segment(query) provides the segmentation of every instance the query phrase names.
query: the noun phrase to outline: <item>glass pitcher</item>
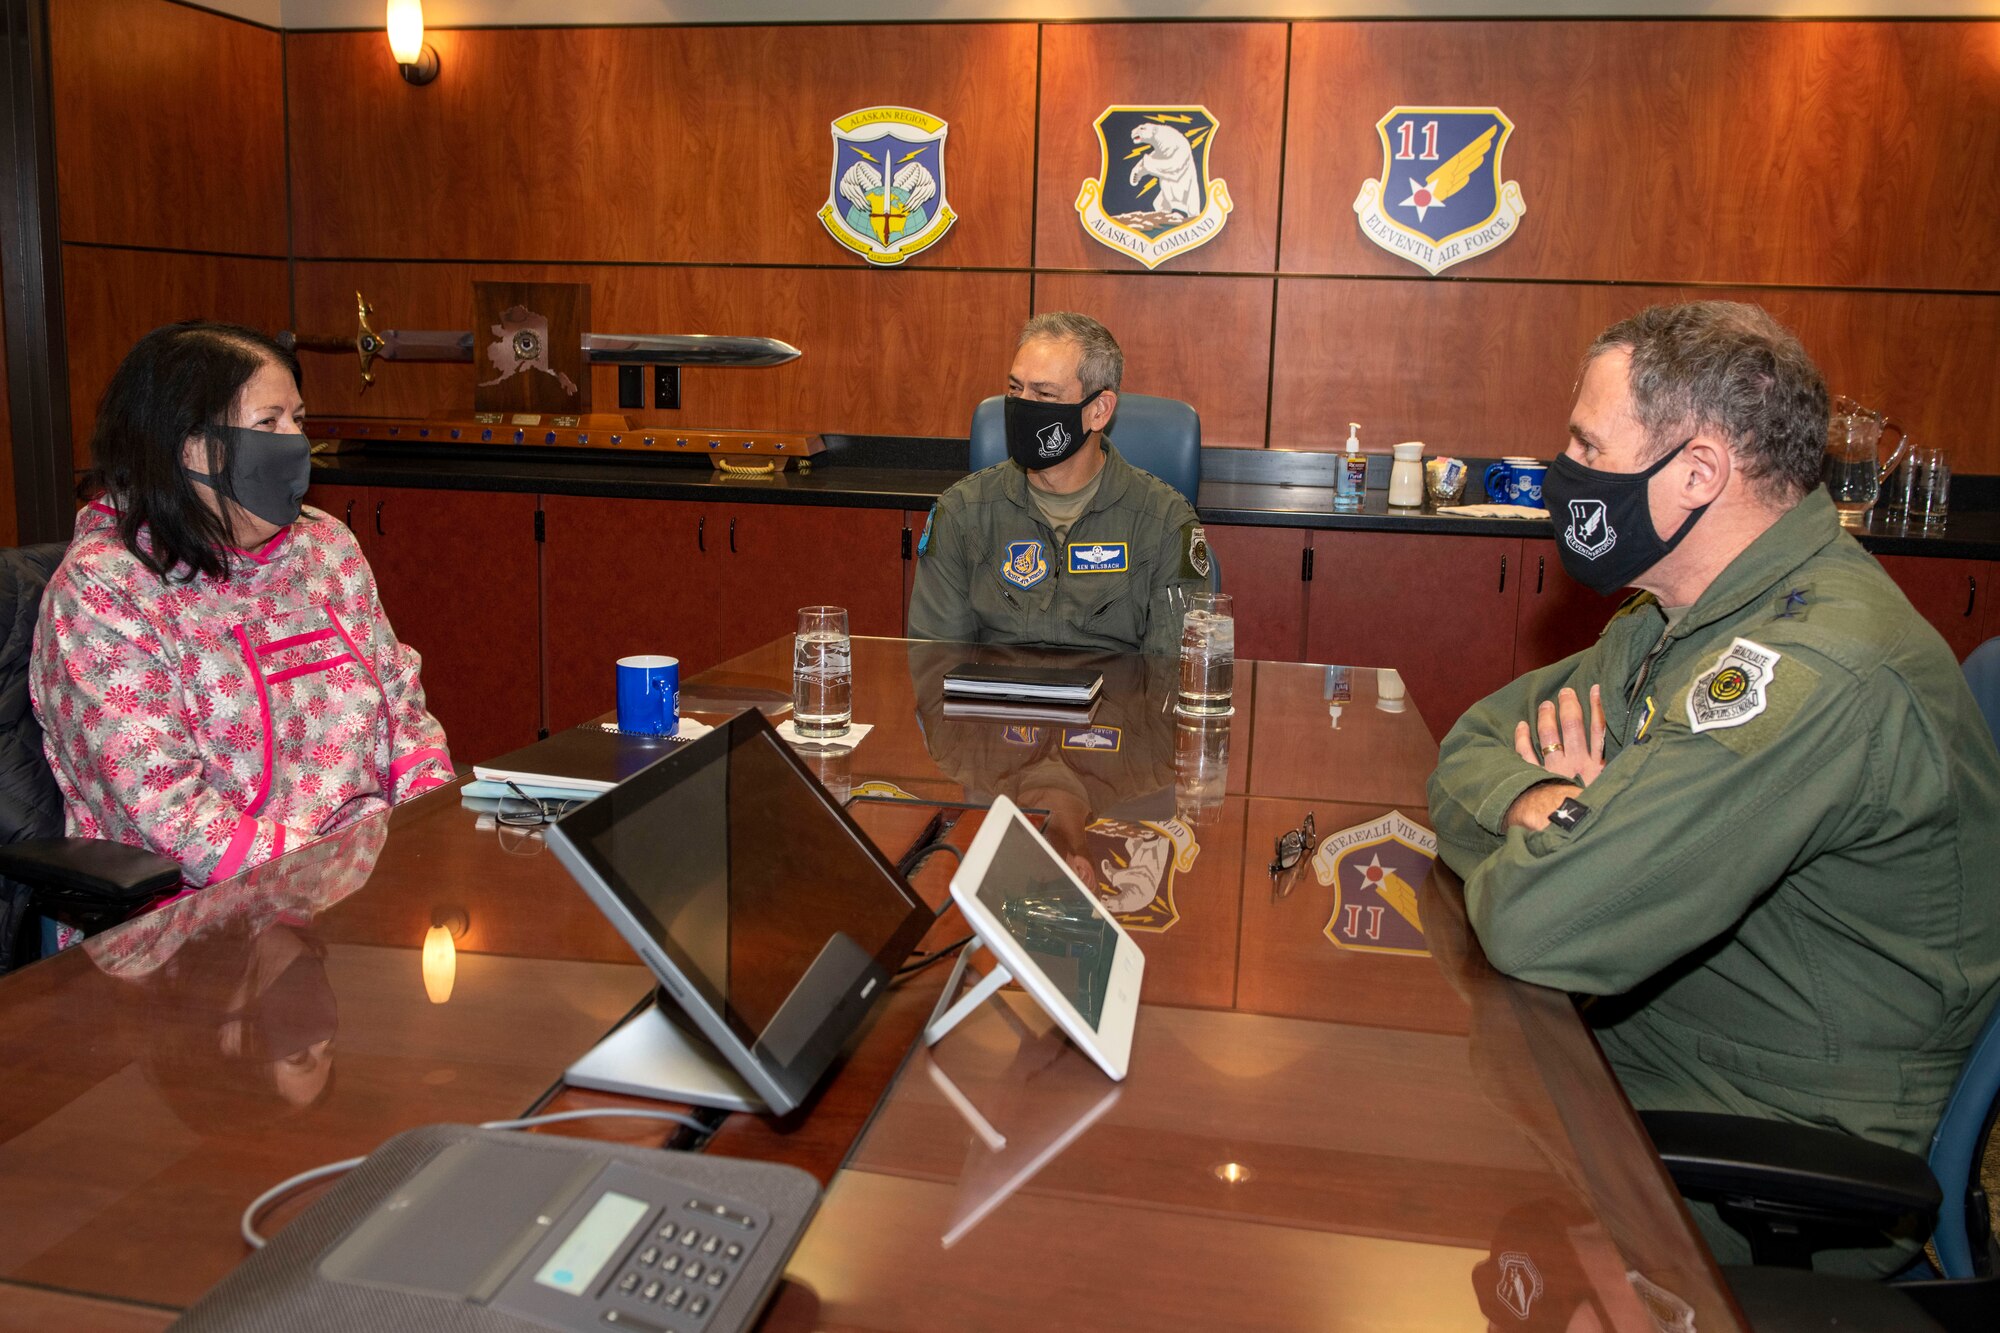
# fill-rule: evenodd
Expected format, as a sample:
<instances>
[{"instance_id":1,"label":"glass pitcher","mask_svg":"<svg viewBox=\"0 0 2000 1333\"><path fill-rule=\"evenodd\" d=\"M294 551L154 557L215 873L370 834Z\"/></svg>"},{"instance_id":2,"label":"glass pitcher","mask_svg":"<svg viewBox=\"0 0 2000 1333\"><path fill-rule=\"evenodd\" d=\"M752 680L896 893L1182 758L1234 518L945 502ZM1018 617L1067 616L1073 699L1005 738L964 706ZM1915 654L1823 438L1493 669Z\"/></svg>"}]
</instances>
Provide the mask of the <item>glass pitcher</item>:
<instances>
[{"instance_id":1,"label":"glass pitcher","mask_svg":"<svg viewBox=\"0 0 2000 1333\"><path fill-rule=\"evenodd\" d=\"M1834 399L1830 416L1824 471L1825 481L1843 526L1859 527L1878 498L1882 482L1901 461L1909 445L1903 428L1881 414L1843 395ZM1884 434L1893 430L1896 446L1885 461L1879 453Z\"/></svg>"}]
</instances>

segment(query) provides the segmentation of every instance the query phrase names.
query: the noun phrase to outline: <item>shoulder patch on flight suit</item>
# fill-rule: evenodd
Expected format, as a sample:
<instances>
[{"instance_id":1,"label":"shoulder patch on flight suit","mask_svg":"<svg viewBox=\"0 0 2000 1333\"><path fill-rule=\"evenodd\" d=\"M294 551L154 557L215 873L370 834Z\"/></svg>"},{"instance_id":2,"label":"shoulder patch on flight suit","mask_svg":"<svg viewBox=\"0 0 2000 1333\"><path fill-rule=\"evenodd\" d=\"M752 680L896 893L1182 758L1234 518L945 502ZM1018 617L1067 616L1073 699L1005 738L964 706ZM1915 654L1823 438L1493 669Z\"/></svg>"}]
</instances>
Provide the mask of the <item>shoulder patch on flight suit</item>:
<instances>
[{"instance_id":1,"label":"shoulder patch on flight suit","mask_svg":"<svg viewBox=\"0 0 2000 1333\"><path fill-rule=\"evenodd\" d=\"M1683 701L1691 733L1714 732L1718 740L1740 754L1753 753L1775 737L1815 689L1820 674L1809 665L1739 636L1719 656L1714 666L1696 677Z\"/></svg>"},{"instance_id":2,"label":"shoulder patch on flight suit","mask_svg":"<svg viewBox=\"0 0 2000 1333\"><path fill-rule=\"evenodd\" d=\"M931 538L937 510L935 503L930 509L917 544L917 552L919 556L926 555Z\"/></svg>"},{"instance_id":3,"label":"shoulder patch on flight suit","mask_svg":"<svg viewBox=\"0 0 2000 1333\"><path fill-rule=\"evenodd\" d=\"M1182 526L1182 566L1180 577L1184 579L1205 579L1209 577L1212 565L1211 555L1202 524L1198 522L1190 522Z\"/></svg>"}]
</instances>

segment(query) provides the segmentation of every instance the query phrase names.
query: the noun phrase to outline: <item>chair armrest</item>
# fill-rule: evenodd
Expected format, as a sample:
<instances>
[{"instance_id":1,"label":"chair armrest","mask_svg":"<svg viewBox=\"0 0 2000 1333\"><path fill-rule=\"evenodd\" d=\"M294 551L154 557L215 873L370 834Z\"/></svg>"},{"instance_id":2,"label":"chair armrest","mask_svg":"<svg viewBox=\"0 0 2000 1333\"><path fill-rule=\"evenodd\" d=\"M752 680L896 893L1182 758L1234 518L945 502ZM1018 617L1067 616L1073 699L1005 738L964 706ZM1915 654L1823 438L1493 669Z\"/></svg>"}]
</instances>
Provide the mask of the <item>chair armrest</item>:
<instances>
[{"instance_id":1,"label":"chair armrest","mask_svg":"<svg viewBox=\"0 0 2000 1333\"><path fill-rule=\"evenodd\" d=\"M1651 1111L1640 1116L1678 1188L1694 1197L1749 1198L1836 1215L1935 1216L1943 1195L1923 1158L1839 1132L1765 1119L1708 1113Z\"/></svg>"},{"instance_id":2,"label":"chair armrest","mask_svg":"<svg viewBox=\"0 0 2000 1333\"><path fill-rule=\"evenodd\" d=\"M28 840L0 846L0 875L36 890L36 900L46 906L68 902L85 907L119 906L136 908L172 889L181 879L181 865L154 852L109 840L66 837Z\"/></svg>"}]
</instances>

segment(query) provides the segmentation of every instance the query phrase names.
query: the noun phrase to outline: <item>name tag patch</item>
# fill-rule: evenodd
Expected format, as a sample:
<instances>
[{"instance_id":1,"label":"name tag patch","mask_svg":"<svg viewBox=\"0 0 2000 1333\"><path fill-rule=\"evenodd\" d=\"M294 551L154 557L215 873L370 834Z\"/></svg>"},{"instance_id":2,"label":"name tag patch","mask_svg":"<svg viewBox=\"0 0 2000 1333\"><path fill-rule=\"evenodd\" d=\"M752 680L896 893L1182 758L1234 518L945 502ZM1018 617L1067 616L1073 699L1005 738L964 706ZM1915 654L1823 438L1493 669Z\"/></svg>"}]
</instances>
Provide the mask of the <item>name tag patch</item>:
<instances>
[{"instance_id":1,"label":"name tag patch","mask_svg":"<svg viewBox=\"0 0 2000 1333\"><path fill-rule=\"evenodd\" d=\"M1067 572L1074 574L1125 572L1128 568L1127 543L1070 544L1067 548Z\"/></svg>"},{"instance_id":2,"label":"name tag patch","mask_svg":"<svg viewBox=\"0 0 2000 1333\"><path fill-rule=\"evenodd\" d=\"M1002 567L1003 579L1025 590L1036 586L1048 576L1048 566L1043 542L1037 539L1012 542L1007 546Z\"/></svg>"},{"instance_id":3,"label":"name tag patch","mask_svg":"<svg viewBox=\"0 0 2000 1333\"><path fill-rule=\"evenodd\" d=\"M1769 702L1769 687L1782 654L1743 638L1736 638L1719 658L1715 666L1696 678L1685 700L1691 731L1698 734L1707 730L1739 726L1763 713Z\"/></svg>"},{"instance_id":4,"label":"name tag patch","mask_svg":"<svg viewBox=\"0 0 2000 1333\"><path fill-rule=\"evenodd\" d=\"M1093 726L1076 728L1064 728L1062 733L1061 748L1065 750L1095 751L1105 753L1116 753L1122 748L1122 729L1108 726Z\"/></svg>"}]
</instances>

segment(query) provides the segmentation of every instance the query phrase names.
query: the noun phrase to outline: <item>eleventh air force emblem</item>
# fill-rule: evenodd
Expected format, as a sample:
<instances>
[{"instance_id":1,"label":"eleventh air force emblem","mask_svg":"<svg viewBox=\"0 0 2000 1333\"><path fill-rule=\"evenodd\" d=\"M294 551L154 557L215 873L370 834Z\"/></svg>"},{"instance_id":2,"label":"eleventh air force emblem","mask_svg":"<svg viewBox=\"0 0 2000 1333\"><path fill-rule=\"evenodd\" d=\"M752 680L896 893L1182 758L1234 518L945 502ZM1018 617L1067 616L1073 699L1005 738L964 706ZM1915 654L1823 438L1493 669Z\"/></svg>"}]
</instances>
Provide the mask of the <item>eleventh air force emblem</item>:
<instances>
[{"instance_id":1,"label":"eleventh air force emblem","mask_svg":"<svg viewBox=\"0 0 2000 1333\"><path fill-rule=\"evenodd\" d=\"M1515 126L1497 107L1397 107L1392 108L1376 125L1384 153L1382 177L1364 182L1353 206L1365 236L1380 247L1434 274L1505 242L1527 210L1518 182L1501 180L1502 154Z\"/></svg>"},{"instance_id":2,"label":"eleventh air force emblem","mask_svg":"<svg viewBox=\"0 0 2000 1333\"><path fill-rule=\"evenodd\" d=\"M1100 147L1099 177L1083 182L1075 204L1085 230L1101 244L1134 258L1150 269L1177 255L1205 244L1219 235L1233 207L1226 182L1210 176L1209 159L1218 124L1212 113L1202 106L1149 107L1110 106L1095 120Z\"/></svg>"},{"instance_id":3,"label":"eleventh air force emblem","mask_svg":"<svg viewBox=\"0 0 2000 1333\"><path fill-rule=\"evenodd\" d=\"M831 122L834 147L829 196L818 215L832 237L871 264L895 266L940 241L957 218L946 198L945 152L948 122L918 110L894 106L877 106L854 111Z\"/></svg>"}]
</instances>

